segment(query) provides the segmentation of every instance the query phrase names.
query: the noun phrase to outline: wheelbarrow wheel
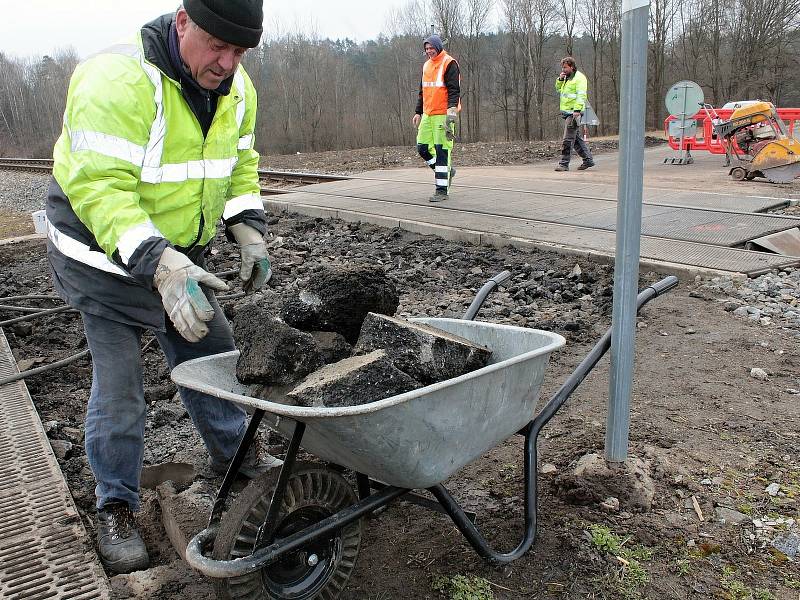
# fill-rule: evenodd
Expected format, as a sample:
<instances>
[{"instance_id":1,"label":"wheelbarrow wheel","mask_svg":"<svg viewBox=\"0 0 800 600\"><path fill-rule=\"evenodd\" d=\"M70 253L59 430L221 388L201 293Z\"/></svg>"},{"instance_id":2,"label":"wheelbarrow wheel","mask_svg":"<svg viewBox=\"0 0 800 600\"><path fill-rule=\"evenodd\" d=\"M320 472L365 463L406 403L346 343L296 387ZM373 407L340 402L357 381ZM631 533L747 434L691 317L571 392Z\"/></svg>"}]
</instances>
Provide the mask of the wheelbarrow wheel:
<instances>
[{"instance_id":1,"label":"wheelbarrow wheel","mask_svg":"<svg viewBox=\"0 0 800 600\"><path fill-rule=\"evenodd\" d=\"M361 522L357 521L334 533L312 541L306 546L251 574L217 581L215 585L219 597L228 600L302 600L313 599L332 600L337 599L350 577L360 548ZM351 486L341 475L318 465L299 463L291 475L275 525L274 539L283 538L314 524L356 502L357 498ZM252 480L222 518L212 554L214 559L228 560L248 556L254 552L257 533L264 523L278 478L278 469L273 469Z\"/></svg>"}]
</instances>

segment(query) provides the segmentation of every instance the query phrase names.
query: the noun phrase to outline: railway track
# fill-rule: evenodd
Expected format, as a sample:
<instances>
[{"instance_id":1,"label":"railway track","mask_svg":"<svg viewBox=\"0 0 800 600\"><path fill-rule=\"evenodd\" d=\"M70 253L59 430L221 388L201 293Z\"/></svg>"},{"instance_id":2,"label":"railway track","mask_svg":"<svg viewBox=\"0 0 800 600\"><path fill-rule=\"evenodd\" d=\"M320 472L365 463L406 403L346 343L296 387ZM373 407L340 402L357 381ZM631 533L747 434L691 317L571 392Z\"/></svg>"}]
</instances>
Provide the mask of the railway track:
<instances>
[{"instance_id":1,"label":"railway track","mask_svg":"<svg viewBox=\"0 0 800 600\"><path fill-rule=\"evenodd\" d=\"M292 192L293 187L332 181L347 180L348 176L326 174L267 170L259 168L258 172L261 185L261 193L266 195ZM52 172L53 159L7 158L0 158L0 169L42 172ZM286 187L270 187L270 183L282 184Z\"/></svg>"},{"instance_id":2,"label":"railway track","mask_svg":"<svg viewBox=\"0 0 800 600\"><path fill-rule=\"evenodd\" d=\"M9 158L0 158L0 169L13 170L18 170L44 172L52 171L53 163L53 159Z\"/></svg>"}]
</instances>

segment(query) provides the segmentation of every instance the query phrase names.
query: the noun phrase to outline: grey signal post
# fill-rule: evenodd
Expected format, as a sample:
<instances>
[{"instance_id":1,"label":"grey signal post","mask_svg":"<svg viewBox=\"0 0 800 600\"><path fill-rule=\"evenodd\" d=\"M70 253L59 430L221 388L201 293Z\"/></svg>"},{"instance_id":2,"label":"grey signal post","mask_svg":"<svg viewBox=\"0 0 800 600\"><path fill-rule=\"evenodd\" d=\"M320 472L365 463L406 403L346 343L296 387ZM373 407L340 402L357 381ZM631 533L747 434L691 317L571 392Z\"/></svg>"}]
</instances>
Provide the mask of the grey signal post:
<instances>
[{"instance_id":1,"label":"grey signal post","mask_svg":"<svg viewBox=\"0 0 800 600\"><path fill-rule=\"evenodd\" d=\"M632 384L640 250L643 175L649 0L622 0L622 35L620 125L619 143L620 147L618 190L617 230L612 318L611 365L609 384L609 399L605 445L605 457L607 461L622 462L627 458L630 422L630 403Z\"/></svg>"}]
</instances>

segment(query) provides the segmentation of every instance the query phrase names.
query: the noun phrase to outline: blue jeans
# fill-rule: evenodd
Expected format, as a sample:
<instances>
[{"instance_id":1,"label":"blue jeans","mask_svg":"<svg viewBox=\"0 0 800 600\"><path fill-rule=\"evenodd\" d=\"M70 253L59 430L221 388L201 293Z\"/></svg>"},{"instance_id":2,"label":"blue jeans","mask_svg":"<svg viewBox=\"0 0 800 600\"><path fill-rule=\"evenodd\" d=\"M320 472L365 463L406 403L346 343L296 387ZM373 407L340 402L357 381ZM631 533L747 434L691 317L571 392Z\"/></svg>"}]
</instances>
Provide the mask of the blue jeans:
<instances>
[{"instance_id":1,"label":"blue jeans","mask_svg":"<svg viewBox=\"0 0 800 600\"><path fill-rule=\"evenodd\" d=\"M92 383L85 424L85 447L89 463L97 483L95 490L98 510L111 499L126 501L134 511L139 508L139 488L144 446L144 432L146 411L141 354L141 337L144 329L81 312L93 364ZM238 405L206 394L180 387L180 396L209 453L213 458L229 461L235 452L246 427L246 412ZM164 353L170 369L187 360L235 349L231 328L212 293L207 294L216 314L208 324L209 332L199 343L191 343L180 337L167 317L166 332L153 332Z\"/></svg>"}]
</instances>

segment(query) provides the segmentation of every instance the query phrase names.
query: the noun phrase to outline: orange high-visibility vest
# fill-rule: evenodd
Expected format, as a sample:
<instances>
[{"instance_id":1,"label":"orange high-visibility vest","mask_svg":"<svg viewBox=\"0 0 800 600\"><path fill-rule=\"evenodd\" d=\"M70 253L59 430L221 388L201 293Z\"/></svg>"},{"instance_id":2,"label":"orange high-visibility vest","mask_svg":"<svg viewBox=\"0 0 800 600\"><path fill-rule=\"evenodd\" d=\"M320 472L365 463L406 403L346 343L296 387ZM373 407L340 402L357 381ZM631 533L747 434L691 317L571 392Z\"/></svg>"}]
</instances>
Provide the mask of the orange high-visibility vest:
<instances>
[{"instance_id":1,"label":"orange high-visibility vest","mask_svg":"<svg viewBox=\"0 0 800 600\"><path fill-rule=\"evenodd\" d=\"M448 103L448 92L444 80L444 76L448 67L455 59L448 54L443 50L435 57L426 61L423 67L422 85L423 103L423 112L428 115L441 115L447 113ZM458 110L460 111L461 108L459 99Z\"/></svg>"}]
</instances>

